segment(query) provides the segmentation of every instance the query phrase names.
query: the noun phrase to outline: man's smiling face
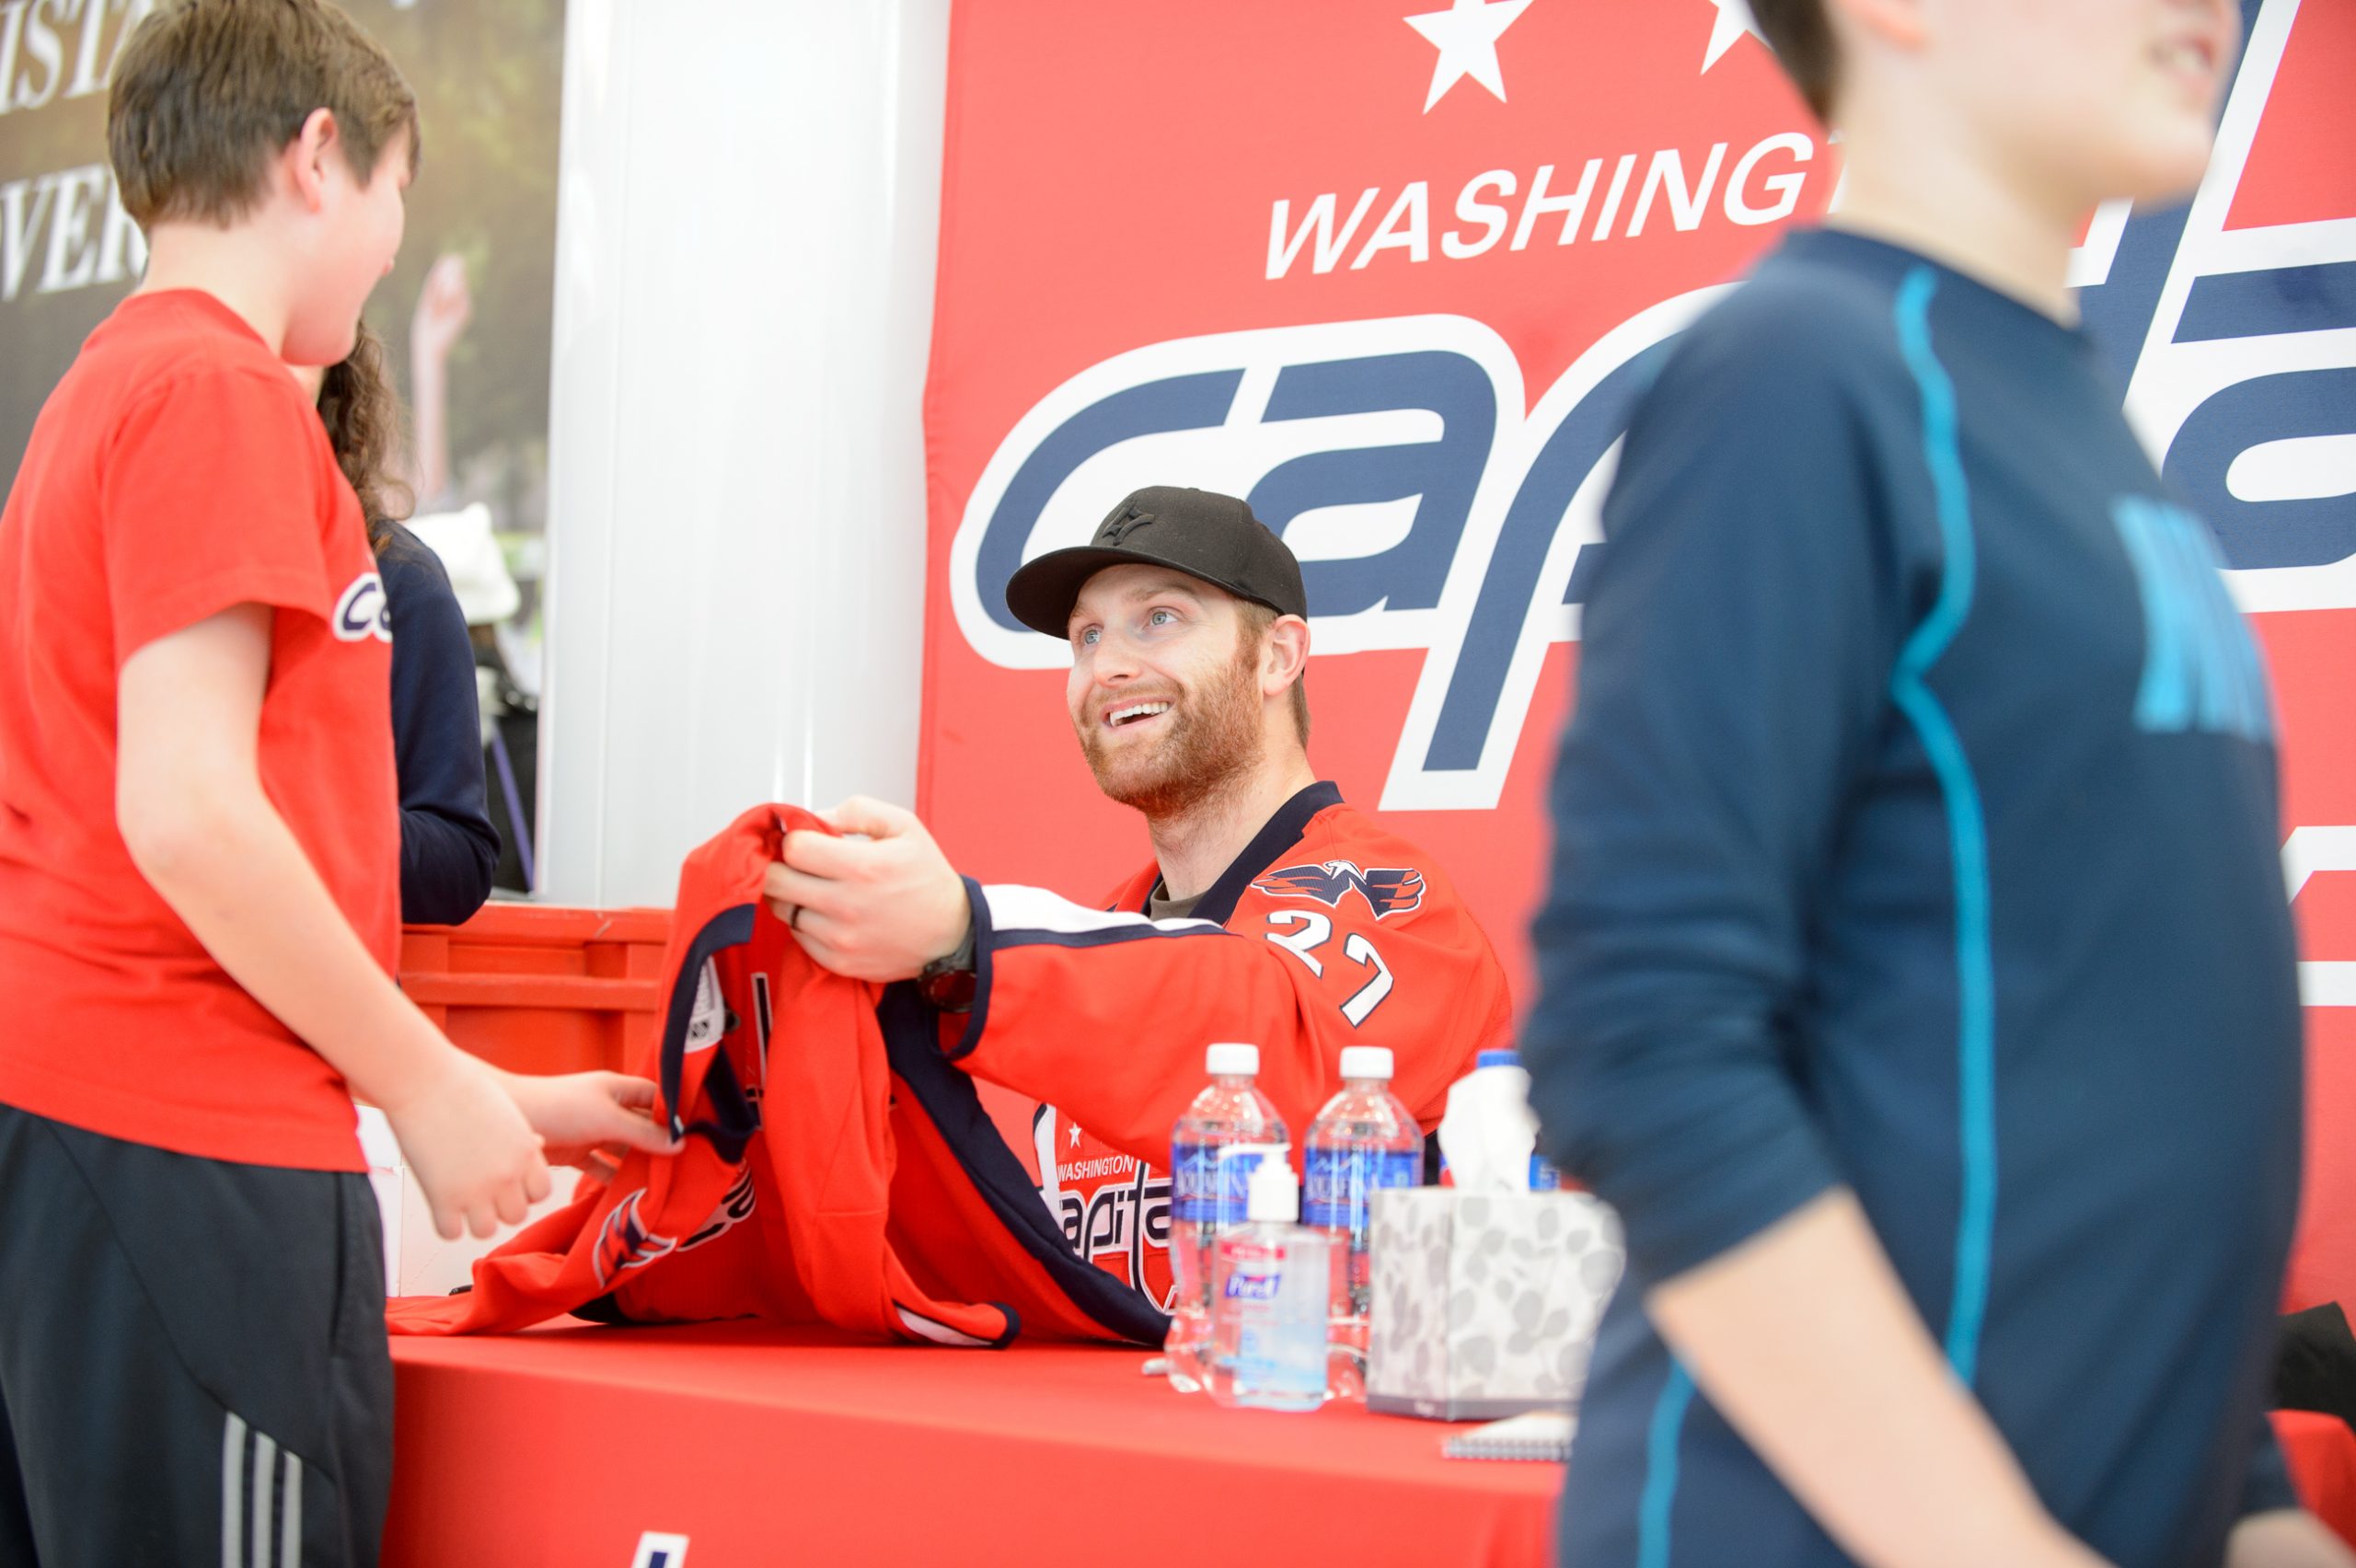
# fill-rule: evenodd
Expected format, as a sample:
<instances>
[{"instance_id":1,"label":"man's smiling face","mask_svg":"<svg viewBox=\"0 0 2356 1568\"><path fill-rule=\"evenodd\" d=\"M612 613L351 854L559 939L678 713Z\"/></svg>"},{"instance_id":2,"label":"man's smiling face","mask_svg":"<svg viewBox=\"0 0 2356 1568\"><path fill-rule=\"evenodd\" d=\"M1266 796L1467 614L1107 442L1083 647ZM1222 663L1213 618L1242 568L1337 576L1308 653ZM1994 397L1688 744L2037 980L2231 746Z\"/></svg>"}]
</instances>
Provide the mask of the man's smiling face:
<instances>
[{"instance_id":1,"label":"man's smiling face","mask_svg":"<svg viewBox=\"0 0 2356 1568\"><path fill-rule=\"evenodd\" d=\"M1155 818L1181 813L1245 773L1260 760L1264 745L1258 638L1249 636L1235 596L1165 567L1126 563L1099 571L1088 581L1074 604L1068 626L1074 661L1067 690L1069 716L1098 783L1107 796Z\"/></svg>"}]
</instances>

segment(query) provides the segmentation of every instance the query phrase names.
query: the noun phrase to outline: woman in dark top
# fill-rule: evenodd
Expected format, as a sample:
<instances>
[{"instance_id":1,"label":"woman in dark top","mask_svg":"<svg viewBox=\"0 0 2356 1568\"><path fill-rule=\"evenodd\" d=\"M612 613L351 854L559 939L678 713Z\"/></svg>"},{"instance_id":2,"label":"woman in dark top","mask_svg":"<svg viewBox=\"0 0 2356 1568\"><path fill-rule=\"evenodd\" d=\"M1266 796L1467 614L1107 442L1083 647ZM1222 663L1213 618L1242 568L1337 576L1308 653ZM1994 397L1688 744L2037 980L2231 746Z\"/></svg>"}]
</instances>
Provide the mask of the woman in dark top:
<instances>
[{"instance_id":1,"label":"woman in dark top","mask_svg":"<svg viewBox=\"0 0 2356 1568\"><path fill-rule=\"evenodd\" d=\"M401 905L405 922L455 924L468 918L488 898L501 843L488 815L475 664L468 627L445 568L432 550L389 514L409 505L408 489L392 472L399 408L385 369L382 341L364 324L351 356L324 372L299 372L307 386L317 376L317 402L337 459L359 498L384 583L393 636L391 703L401 825Z\"/></svg>"}]
</instances>

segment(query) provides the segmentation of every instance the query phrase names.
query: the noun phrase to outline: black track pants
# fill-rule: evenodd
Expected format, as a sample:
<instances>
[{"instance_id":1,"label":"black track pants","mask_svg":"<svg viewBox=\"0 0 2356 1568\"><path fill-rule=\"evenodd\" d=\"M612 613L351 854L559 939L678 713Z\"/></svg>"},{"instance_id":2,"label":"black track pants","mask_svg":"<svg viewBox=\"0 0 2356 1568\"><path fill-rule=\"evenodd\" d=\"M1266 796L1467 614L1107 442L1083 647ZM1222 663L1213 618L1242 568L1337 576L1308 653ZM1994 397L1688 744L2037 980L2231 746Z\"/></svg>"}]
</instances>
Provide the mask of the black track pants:
<instances>
[{"instance_id":1,"label":"black track pants","mask_svg":"<svg viewBox=\"0 0 2356 1568\"><path fill-rule=\"evenodd\" d=\"M376 1562L391 1471L392 1379L384 1328L381 1231L364 1176L229 1163L123 1142L0 1105L0 1568L367 1568Z\"/></svg>"}]
</instances>

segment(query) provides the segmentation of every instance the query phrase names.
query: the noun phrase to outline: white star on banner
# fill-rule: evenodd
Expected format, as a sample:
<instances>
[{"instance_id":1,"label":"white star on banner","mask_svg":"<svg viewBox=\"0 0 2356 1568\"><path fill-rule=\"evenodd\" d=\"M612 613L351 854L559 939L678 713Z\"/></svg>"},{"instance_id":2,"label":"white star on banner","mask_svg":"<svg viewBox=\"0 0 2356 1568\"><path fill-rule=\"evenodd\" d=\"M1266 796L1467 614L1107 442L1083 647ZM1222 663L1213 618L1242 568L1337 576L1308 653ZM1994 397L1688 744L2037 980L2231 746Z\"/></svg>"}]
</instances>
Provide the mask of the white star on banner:
<instances>
[{"instance_id":1,"label":"white star on banner","mask_svg":"<svg viewBox=\"0 0 2356 1568\"><path fill-rule=\"evenodd\" d=\"M1507 98L1496 52L1497 39L1525 10L1531 0L1453 0L1449 9L1407 17L1404 20L1439 51L1424 110L1427 113L1461 79L1469 75L1502 102Z\"/></svg>"},{"instance_id":2,"label":"white star on banner","mask_svg":"<svg viewBox=\"0 0 2356 1568\"><path fill-rule=\"evenodd\" d=\"M1704 75L1745 32L1765 42L1750 8L1749 0L1709 0L1717 10L1702 70Z\"/></svg>"}]
</instances>

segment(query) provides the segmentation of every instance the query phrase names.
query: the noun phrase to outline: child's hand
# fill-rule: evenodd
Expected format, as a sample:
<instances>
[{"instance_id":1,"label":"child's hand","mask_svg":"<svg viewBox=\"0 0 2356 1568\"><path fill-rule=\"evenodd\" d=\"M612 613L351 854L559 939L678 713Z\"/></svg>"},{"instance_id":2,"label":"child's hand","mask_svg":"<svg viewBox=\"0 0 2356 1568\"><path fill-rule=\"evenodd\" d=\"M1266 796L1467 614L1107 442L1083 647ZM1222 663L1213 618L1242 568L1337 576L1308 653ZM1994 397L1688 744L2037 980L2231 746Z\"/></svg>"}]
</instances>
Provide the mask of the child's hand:
<instances>
[{"instance_id":1,"label":"child's hand","mask_svg":"<svg viewBox=\"0 0 2356 1568\"><path fill-rule=\"evenodd\" d=\"M402 1103L383 1105L400 1146L429 1202L436 1232L448 1240L470 1232L479 1239L492 1236L501 1224L521 1223L528 1207L549 1193L549 1175L540 1141L492 1067L452 1048L429 1082Z\"/></svg>"},{"instance_id":2,"label":"child's hand","mask_svg":"<svg viewBox=\"0 0 2356 1568\"><path fill-rule=\"evenodd\" d=\"M676 1148L666 1129L650 1118L657 1097L656 1086L649 1080L609 1072L595 1071L554 1076L502 1073L499 1075L511 1098L543 1140L548 1161L577 1167L602 1180L609 1179L621 1156L633 1149L665 1155Z\"/></svg>"}]
</instances>

